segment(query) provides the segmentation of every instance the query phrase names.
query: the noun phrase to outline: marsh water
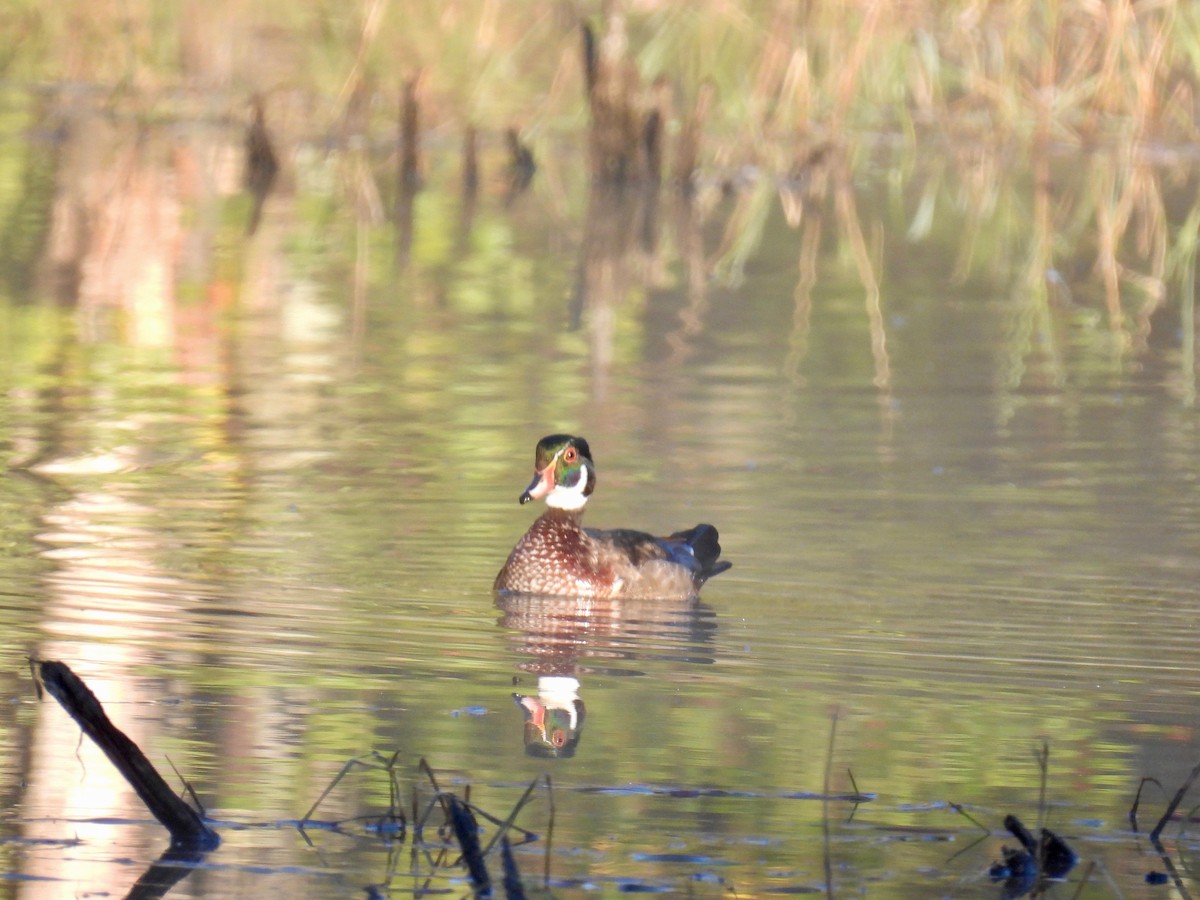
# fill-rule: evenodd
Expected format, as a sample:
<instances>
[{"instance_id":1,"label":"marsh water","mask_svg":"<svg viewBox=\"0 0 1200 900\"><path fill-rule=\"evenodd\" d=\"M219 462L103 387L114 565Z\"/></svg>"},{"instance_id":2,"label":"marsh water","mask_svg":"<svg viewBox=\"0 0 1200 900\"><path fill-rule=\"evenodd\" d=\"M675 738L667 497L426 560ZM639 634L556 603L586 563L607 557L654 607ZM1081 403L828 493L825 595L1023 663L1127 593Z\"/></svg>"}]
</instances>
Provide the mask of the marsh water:
<instances>
[{"instance_id":1,"label":"marsh water","mask_svg":"<svg viewBox=\"0 0 1200 900\"><path fill-rule=\"evenodd\" d=\"M987 161L943 145L880 141L825 193L749 170L710 178L687 200L667 189L594 190L568 147L520 193L495 180L464 197L452 148L435 144L422 190L376 217L362 156L302 143L288 184L269 197L251 234L247 201L222 167L242 134L222 121L146 126L82 113L60 129L27 94L9 94L0 154L4 287L0 307L0 547L0 797L0 897L122 896L166 847L166 835L55 702L36 699L26 657L68 661L155 763L187 778L224 838L171 897L390 896L468 889L462 869L430 871L402 842L364 824L390 804L382 760L348 771L313 815L342 829L294 827L350 759L377 752L394 763L404 793L430 790L417 762L502 820L534 779L549 774L554 799L541 783L517 821L539 837L516 850L521 870L559 895L652 891L691 895L1000 896L986 872L1006 844L1005 815L1052 827L1077 850L1084 897L1159 896L1143 879L1165 865L1126 819L1140 778L1155 777L1140 814L1151 825L1200 757L1200 494L1189 256L1174 260L1155 303L1130 248L1115 317L1087 243L1063 209L1108 162L1068 152L1002 160L983 199L976 178ZM587 436L600 472L588 522L665 532L711 521L734 568L706 585L698 602L609 603L492 596L491 579L536 511L518 505L540 436L559 430ZM1184 247L1196 174L1178 159L1139 162L1167 194L1162 232ZM1182 891L1194 891L1198 841L1178 822L1163 833ZM519 700L547 705L562 734L544 742Z\"/></svg>"}]
</instances>

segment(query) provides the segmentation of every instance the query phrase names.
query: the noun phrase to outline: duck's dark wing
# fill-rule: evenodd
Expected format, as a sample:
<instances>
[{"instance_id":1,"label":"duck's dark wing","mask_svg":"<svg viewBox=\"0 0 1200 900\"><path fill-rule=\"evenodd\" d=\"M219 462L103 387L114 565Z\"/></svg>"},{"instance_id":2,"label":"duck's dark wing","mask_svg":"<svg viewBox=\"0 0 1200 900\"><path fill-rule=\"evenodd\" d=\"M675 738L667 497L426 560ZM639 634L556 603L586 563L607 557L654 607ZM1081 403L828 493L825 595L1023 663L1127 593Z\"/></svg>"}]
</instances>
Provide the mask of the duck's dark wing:
<instances>
[{"instance_id":1,"label":"duck's dark wing","mask_svg":"<svg viewBox=\"0 0 1200 900\"><path fill-rule=\"evenodd\" d=\"M631 529L618 529L604 530L587 528L586 532L597 544L602 556L621 560L638 567L652 560L671 559L666 546L666 539L658 538L647 533Z\"/></svg>"},{"instance_id":2,"label":"duck's dark wing","mask_svg":"<svg viewBox=\"0 0 1200 900\"><path fill-rule=\"evenodd\" d=\"M692 560L692 565L698 568L697 578L702 582L730 568L733 563L726 561L719 561L721 551L718 532L714 526L702 522L693 528L673 534L663 542L670 548L673 558L684 556Z\"/></svg>"},{"instance_id":3,"label":"duck's dark wing","mask_svg":"<svg viewBox=\"0 0 1200 900\"><path fill-rule=\"evenodd\" d=\"M602 553L611 553L615 558L624 559L637 568L652 560L664 560L680 565L692 573L697 585L731 567L731 563L718 561L721 551L716 528L707 524L700 524L688 530L677 532L665 539L631 529L616 529L608 530L586 529L587 534L603 548Z\"/></svg>"}]
</instances>

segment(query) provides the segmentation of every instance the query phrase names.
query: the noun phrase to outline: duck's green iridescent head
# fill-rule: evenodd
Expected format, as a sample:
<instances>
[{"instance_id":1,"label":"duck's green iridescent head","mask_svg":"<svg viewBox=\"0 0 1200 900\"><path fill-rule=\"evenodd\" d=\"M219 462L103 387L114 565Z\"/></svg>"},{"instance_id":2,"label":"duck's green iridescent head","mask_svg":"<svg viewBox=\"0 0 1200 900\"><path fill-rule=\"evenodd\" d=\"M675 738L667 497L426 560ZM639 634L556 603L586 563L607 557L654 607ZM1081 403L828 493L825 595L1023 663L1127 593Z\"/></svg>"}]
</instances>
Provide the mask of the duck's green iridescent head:
<instances>
[{"instance_id":1,"label":"duck's green iridescent head","mask_svg":"<svg viewBox=\"0 0 1200 900\"><path fill-rule=\"evenodd\" d=\"M533 480L519 498L522 504L544 497L548 505L555 508L570 510L582 509L595 486L595 468L587 441L581 437L564 434L546 436L538 442L535 454L535 472Z\"/></svg>"}]
</instances>

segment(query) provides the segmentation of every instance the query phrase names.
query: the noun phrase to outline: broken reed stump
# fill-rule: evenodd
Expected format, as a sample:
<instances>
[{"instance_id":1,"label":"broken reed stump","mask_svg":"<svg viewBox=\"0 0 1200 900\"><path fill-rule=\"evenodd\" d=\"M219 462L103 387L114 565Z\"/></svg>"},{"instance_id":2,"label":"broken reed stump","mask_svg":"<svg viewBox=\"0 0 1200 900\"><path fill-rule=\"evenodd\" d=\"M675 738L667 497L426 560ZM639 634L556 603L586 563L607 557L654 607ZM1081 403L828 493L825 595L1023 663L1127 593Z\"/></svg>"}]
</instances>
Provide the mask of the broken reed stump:
<instances>
[{"instance_id":1,"label":"broken reed stump","mask_svg":"<svg viewBox=\"0 0 1200 900\"><path fill-rule=\"evenodd\" d=\"M685 119L676 144L672 180L677 188L686 195L690 194L694 187L695 173L698 165L700 140L715 96L715 89L711 83L705 82L699 89L693 107Z\"/></svg>"},{"instance_id":2,"label":"broken reed stump","mask_svg":"<svg viewBox=\"0 0 1200 900\"><path fill-rule=\"evenodd\" d=\"M665 77L661 76L653 83L651 98L651 107L648 112L643 127L643 150L645 155L647 179L653 184L658 185L663 179L666 133L666 124L671 114L671 84Z\"/></svg>"},{"instance_id":3,"label":"broken reed stump","mask_svg":"<svg viewBox=\"0 0 1200 900\"><path fill-rule=\"evenodd\" d=\"M510 198L526 190L531 182L536 171L536 164L532 150L520 138L518 130L513 126L506 130L505 139L509 157L508 172L508 188Z\"/></svg>"},{"instance_id":4,"label":"broken reed stump","mask_svg":"<svg viewBox=\"0 0 1200 900\"><path fill-rule=\"evenodd\" d=\"M172 848L199 850L213 850L221 843L218 834L206 824L198 813L175 794L137 745L121 731L112 724L99 701L83 681L64 662L44 661L38 664L39 681L105 754L154 816L170 832Z\"/></svg>"},{"instance_id":5,"label":"broken reed stump","mask_svg":"<svg viewBox=\"0 0 1200 900\"><path fill-rule=\"evenodd\" d=\"M401 192L417 190L420 181L419 146L419 98L421 74L419 73L405 83L401 104L399 146L399 186Z\"/></svg>"},{"instance_id":6,"label":"broken reed stump","mask_svg":"<svg viewBox=\"0 0 1200 900\"><path fill-rule=\"evenodd\" d=\"M623 16L614 12L608 17L606 34L599 42L588 23L582 25L582 57L591 121L589 131L589 154L592 177L596 181L622 185L646 176L644 123L641 108L641 82L636 64L627 57L627 44Z\"/></svg>"},{"instance_id":7,"label":"broken reed stump","mask_svg":"<svg viewBox=\"0 0 1200 900\"><path fill-rule=\"evenodd\" d=\"M672 118L672 83L660 74L648 88L644 85L637 64L629 55L624 16L611 11L606 18L604 35L600 39L587 21L581 25L583 74L590 114L589 137L589 161L594 182L615 185L639 183L652 187L660 184L665 176L667 123ZM671 180L686 194L690 191L696 169L700 139L714 98L714 89L709 82L701 85L693 109L686 117L676 143Z\"/></svg>"},{"instance_id":8,"label":"broken reed stump","mask_svg":"<svg viewBox=\"0 0 1200 900\"><path fill-rule=\"evenodd\" d=\"M256 94L252 97L252 121L246 132L244 142L245 158L243 176L243 188L251 194L253 202L252 212L247 227L247 233L253 235L256 231L260 222L263 206L267 197L275 186L280 168L279 158L274 142L266 125L264 102L262 95Z\"/></svg>"},{"instance_id":9,"label":"broken reed stump","mask_svg":"<svg viewBox=\"0 0 1200 900\"><path fill-rule=\"evenodd\" d=\"M471 199L476 195L479 186L478 145L477 128L473 125L469 125L465 131L463 142L462 187L464 196Z\"/></svg>"},{"instance_id":10,"label":"broken reed stump","mask_svg":"<svg viewBox=\"0 0 1200 900\"><path fill-rule=\"evenodd\" d=\"M469 807L454 794L447 794L448 808L451 825L461 848L463 861L467 868L476 892L480 894L488 894L491 889L491 880L483 856L478 835L478 826L474 816Z\"/></svg>"},{"instance_id":11,"label":"broken reed stump","mask_svg":"<svg viewBox=\"0 0 1200 900\"><path fill-rule=\"evenodd\" d=\"M508 900L524 900L525 894L521 877L512 850L510 842L506 836L502 838L501 846L503 870L503 884Z\"/></svg>"}]
</instances>

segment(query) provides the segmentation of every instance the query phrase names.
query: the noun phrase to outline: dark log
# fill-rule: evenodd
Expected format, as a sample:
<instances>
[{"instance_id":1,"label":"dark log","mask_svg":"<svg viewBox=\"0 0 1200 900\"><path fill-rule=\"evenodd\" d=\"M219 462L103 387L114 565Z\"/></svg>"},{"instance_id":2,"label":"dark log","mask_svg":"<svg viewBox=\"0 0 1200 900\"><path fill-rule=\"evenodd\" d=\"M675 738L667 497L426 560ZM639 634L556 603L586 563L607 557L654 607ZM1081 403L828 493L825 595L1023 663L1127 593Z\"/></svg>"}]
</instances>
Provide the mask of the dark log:
<instances>
[{"instance_id":1,"label":"dark log","mask_svg":"<svg viewBox=\"0 0 1200 900\"><path fill-rule=\"evenodd\" d=\"M66 664L55 661L42 661L38 667L41 683L104 753L135 791L152 814L170 832L172 848L210 851L218 846L221 838L207 825L199 814L175 794L137 745L110 721L99 701L86 685Z\"/></svg>"}]
</instances>

